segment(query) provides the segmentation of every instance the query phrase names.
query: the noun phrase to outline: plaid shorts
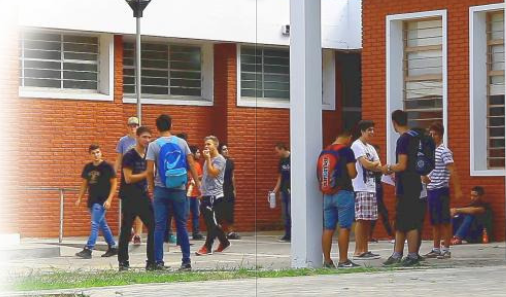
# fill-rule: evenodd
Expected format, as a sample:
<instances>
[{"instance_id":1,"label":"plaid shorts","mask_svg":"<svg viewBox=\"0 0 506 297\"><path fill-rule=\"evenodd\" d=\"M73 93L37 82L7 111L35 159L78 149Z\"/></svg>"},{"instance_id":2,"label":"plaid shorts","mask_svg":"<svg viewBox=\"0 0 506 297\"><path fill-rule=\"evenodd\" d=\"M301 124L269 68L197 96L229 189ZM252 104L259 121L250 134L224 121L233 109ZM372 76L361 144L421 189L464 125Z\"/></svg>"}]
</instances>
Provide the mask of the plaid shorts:
<instances>
[{"instance_id":1,"label":"plaid shorts","mask_svg":"<svg viewBox=\"0 0 506 297\"><path fill-rule=\"evenodd\" d=\"M378 208L377 203L376 194L372 192L355 192L355 220L378 220Z\"/></svg>"}]
</instances>

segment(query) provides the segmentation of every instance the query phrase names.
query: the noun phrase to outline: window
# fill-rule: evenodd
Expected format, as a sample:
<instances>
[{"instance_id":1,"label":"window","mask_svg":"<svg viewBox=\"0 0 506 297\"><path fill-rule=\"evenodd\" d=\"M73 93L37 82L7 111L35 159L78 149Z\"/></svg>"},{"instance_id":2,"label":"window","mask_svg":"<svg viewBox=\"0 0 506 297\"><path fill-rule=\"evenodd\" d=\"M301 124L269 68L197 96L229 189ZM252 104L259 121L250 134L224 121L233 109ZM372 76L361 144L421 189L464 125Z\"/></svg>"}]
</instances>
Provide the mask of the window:
<instances>
[{"instance_id":1,"label":"window","mask_svg":"<svg viewBox=\"0 0 506 297\"><path fill-rule=\"evenodd\" d=\"M387 99L386 118L387 144L387 162L395 162L395 146L399 135L392 130L391 112L398 109L405 110L408 114L408 124L412 127L428 127L433 121L441 121L447 127L447 20L447 10L437 10L402 14L390 15L386 16L386 87ZM443 142L447 143L448 133L445 133Z\"/></svg>"},{"instance_id":2,"label":"window","mask_svg":"<svg viewBox=\"0 0 506 297\"><path fill-rule=\"evenodd\" d=\"M487 121L488 125L487 132L488 139L487 144L487 164L489 168L504 168L505 164L505 80L504 64L505 62L504 41L504 12L496 12L488 13L487 18L487 107Z\"/></svg>"},{"instance_id":3,"label":"window","mask_svg":"<svg viewBox=\"0 0 506 297\"><path fill-rule=\"evenodd\" d=\"M493 4L470 7L469 12L469 42L470 56L469 83L470 135L470 170L472 176L504 176L505 158L505 106L504 62L505 58L504 47L504 3Z\"/></svg>"},{"instance_id":4,"label":"window","mask_svg":"<svg viewBox=\"0 0 506 297\"><path fill-rule=\"evenodd\" d=\"M141 62L142 70L141 74L142 90L142 94L155 95L152 97L185 96L202 97L202 52L200 46L171 45L154 43L142 43L142 51ZM124 64L124 92L127 94L135 94L135 43L125 42L124 47L123 66Z\"/></svg>"},{"instance_id":5,"label":"window","mask_svg":"<svg viewBox=\"0 0 506 297\"><path fill-rule=\"evenodd\" d=\"M404 22L404 53L403 57L404 71L404 110L408 113L409 125L412 127L427 127L434 121L443 121L443 90L442 43L442 22L441 18L435 18Z\"/></svg>"},{"instance_id":6,"label":"window","mask_svg":"<svg viewBox=\"0 0 506 297\"><path fill-rule=\"evenodd\" d=\"M266 47L258 46L242 45L238 47L238 101L238 106L283 108L290 108L290 52L288 47ZM322 99L323 109L328 110L335 110L335 59L334 52L330 50L323 50L322 55Z\"/></svg>"},{"instance_id":7,"label":"window","mask_svg":"<svg viewBox=\"0 0 506 297\"><path fill-rule=\"evenodd\" d=\"M61 89L71 89L88 90L98 92L99 70L99 38L94 36L85 36L69 34L44 32L40 31L29 31L21 33L20 56L20 87L27 87Z\"/></svg>"}]
</instances>

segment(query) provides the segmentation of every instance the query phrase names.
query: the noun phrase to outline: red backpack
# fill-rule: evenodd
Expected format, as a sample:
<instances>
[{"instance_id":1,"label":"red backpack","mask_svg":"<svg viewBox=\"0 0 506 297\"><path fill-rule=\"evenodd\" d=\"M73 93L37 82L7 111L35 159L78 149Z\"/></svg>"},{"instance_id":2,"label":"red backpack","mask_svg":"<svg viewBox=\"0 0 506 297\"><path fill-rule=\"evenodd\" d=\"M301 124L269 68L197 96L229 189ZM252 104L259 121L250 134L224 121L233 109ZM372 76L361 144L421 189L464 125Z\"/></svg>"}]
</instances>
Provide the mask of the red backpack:
<instances>
[{"instance_id":1,"label":"red backpack","mask_svg":"<svg viewBox=\"0 0 506 297\"><path fill-rule=\"evenodd\" d=\"M336 144L329 146L322 151L319 156L317 166L317 176L318 178L320 191L324 194L331 195L336 193L340 190L339 183L339 177L341 176L342 168L342 164L340 164L340 159L339 150L347 146L340 144Z\"/></svg>"}]
</instances>

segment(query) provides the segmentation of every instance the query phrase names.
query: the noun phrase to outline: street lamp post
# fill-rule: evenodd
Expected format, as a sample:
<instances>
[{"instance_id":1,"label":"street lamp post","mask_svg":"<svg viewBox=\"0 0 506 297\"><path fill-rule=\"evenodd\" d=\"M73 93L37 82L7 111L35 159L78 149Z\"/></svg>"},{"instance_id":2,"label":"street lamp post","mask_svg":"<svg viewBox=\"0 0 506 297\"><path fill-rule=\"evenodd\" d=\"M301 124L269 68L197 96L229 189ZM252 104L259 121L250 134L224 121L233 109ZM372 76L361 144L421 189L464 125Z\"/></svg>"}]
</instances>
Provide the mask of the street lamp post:
<instances>
[{"instance_id":1,"label":"street lamp post","mask_svg":"<svg viewBox=\"0 0 506 297\"><path fill-rule=\"evenodd\" d=\"M141 24L140 19L142 18L144 10L152 0L126 0L126 1L133 11L133 15L136 19L136 60L135 65L136 81L135 85L137 104L137 116L139 120L139 124L141 124L142 118L141 90L141 28Z\"/></svg>"}]
</instances>

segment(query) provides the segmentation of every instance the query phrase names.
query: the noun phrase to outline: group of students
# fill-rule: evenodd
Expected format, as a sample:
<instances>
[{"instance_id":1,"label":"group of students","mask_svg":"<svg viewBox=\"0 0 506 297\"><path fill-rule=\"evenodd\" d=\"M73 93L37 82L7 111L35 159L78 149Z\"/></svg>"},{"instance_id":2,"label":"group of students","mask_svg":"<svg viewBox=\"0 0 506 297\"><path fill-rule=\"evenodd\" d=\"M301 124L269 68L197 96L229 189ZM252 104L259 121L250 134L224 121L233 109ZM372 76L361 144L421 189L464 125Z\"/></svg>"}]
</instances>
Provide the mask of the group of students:
<instances>
[{"instance_id":1,"label":"group of students","mask_svg":"<svg viewBox=\"0 0 506 297\"><path fill-rule=\"evenodd\" d=\"M91 233L83 250L75 256L90 259L100 229L108 245L108 249L102 257L118 256L119 271L129 270L128 244L133 239L134 244L141 244L142 225L131 231L137 217L146 227L148 231L146 252L147 256L146 270L165 270L163 245L167 230L170 226L169 217L174 217L177 233L177 242L182 252L181 272L191 270L189 235L186 228L189 211L193 216L193 239L203 239L199 232L198 221L201 212L206 223L207 235L204 245L197 251L195 255L208 255L214 252L223 252L231 246L229 238L221 226L228 223L228 229L233 230L233 213L235 198L235 184L233 174L234 165L232 160L221 155L220 151L227 155L229 148L225 145L220 146L218 138L212 135L205 137L203 155L205 160L202 169L198 161L200 152L197 146L190 147L184 138L171 134L172 120L169 115L162 114L155 121L160 137L151 142L152 132L147 126L140 126L137 118L133 117L128 120L129 134L120 140L117 148L118 158L114 167L103 159L100 147L94 144L88 147L92 162L86 164L81 174L82 182L76 205L80 204L84 195L88 190L88 201L87 205L91 215ZM121 168L120 194L122 221L118 246L105 219L106 211L110 209L117 187L117 178L116 171ZM217 237L220 243L217 249L213 251L212 246ZM232 230L230 238L239 238ZM149 192L154 196L152 201Z\"/></svg>"},{"instance_id":2,"label":"group of students","mask_svg":"<svg viewBox=\"0 0 506 297\"><path fill-rule=\"evenodd\" d=\"M356 221L355 235L356 239L356 248L352 258L356 260L378 259L380 256L369 251L368 244L371 232L371 223L378 219L378 206L386 212L382 197L381 176L395 180L396 209L395 228L395 246L392 255L385 261L384 265L400 264L404 266L416 265L425 258L447 259L451 257L450 245L458 243L459 238L452 238L452 217L458 213L458 209L450 209L450 179L454 186L454 196L457 201L462 197L459 179L456 170L452 152L443 144L444 128L440 122L433 122L428 129L434 145L434 162L432 170L426 174L420 174L419 159L425 135L425 130L408 128L408 114L401 110L395 110L391 116L394 129L399 135L396 145L394 164L382 164L377 151L371 143L374 136L374 122L365 120L359 122L360 137L352 143L352 131L342 131L333 143L322 152L318 161L318 168L320 188L324 194L324 229L322 241L324 260L324 267L332 268L336 267L330 256L333 235L338 223L340 227L338 238L339 256L337 267L352 267L359 266L348 258L348 251L350 232L353 222ZM434 245L430 252L423 257L419 255L422 228L427 208L433 230ZM326 154L335 155L337 164L332 172L328 173L330 161L325 159ZM403 259L404 244L407 239L408 253ZM481 212L483 208L474 207L472 211ZM465 229L471 218L466 217L468 223L462 224ZM463 214L471 208L461 208ZM483 188L475 190L483 194ZM389 225L386 217L387 232Z\"/></svg>"}]
</instances>

